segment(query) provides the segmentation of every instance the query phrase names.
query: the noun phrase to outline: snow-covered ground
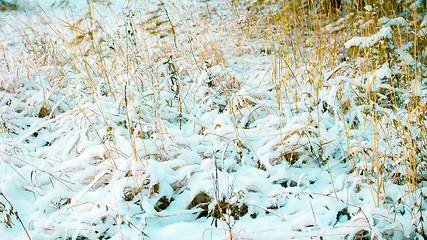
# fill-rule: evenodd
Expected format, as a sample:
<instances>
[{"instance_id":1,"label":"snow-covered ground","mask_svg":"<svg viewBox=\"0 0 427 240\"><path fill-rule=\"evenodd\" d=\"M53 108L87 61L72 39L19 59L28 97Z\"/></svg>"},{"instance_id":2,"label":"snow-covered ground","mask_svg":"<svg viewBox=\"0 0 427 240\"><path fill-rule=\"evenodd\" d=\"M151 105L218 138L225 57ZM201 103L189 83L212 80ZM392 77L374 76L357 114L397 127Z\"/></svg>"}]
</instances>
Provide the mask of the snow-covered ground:
<instances>
[{"instance_id":1,"label":"snow-covered ground","mask_svg":"<svg viewBox=\"0 0 427 240\"><path fill-rule=\"evenodd\" d=\"M205 1L183 0L176 1L38 0L25 2L18 1L19 10L0 12L0 221L1 239L339 239L422 239L426 216L425 176L427 149L426 110L426 49L420 49L421 56L413 55L411 41L395 47L390 43L397 32L412 32L425 41L427 16L420 10L414 24L410 14L355 23L359 27L375 23L378 29L370 35L343 35L325 42L325 48L337 47L337 64L326 55L316 59L316 44L309 41L296 53L294 43L276 44L274 36L280 32L269 20L269 1ZM341 18L317 31L341 31L348 18L343 13ZM392 79L409 73L416 77L406 82L392 84ZM370 50L368 59L353 57L350 52ZM386 45L392 60L376 59ZM413 9L425 9L423 1L413 1Z\"/></svg>"}]
</instances>

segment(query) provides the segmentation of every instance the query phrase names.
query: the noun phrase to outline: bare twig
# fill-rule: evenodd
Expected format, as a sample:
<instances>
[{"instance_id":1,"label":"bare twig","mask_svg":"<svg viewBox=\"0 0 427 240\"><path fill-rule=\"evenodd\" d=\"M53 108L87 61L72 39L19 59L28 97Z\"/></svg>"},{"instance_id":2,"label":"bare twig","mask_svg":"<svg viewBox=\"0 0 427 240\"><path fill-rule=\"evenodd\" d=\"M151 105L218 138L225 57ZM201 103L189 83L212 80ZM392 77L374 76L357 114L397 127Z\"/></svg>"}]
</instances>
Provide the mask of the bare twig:
<instances>
[{"instance_id":1,"label":"bare twig","mask_svg":"<svg viewBox=\"0 0 427 240\"><path fill-rule=\"evenodd\" d=\"M31 239L31 238L21 219L18 214L18 211L13 211L14 208L12 204L1 191L0 194L8 203L11 207L11 211L16 217L18 221L19 221L27 235L28 239L32 240Z\"/></svg>"},{"instance_id":2,"label":"bare twig","mask_svg":"<svg viewBox=\"0 0 427 240\"><path fill-rule=\"evenodd\" d=\"M167 10L164 6L164 4L165 3L161 2L162 3L161 5L166 14L166 15L171 26L171 30L173 34L173 38L175 47L177 48L176 37L175 28L174 30L174 25L172 23Z\"/></svg>"}]
</instances>

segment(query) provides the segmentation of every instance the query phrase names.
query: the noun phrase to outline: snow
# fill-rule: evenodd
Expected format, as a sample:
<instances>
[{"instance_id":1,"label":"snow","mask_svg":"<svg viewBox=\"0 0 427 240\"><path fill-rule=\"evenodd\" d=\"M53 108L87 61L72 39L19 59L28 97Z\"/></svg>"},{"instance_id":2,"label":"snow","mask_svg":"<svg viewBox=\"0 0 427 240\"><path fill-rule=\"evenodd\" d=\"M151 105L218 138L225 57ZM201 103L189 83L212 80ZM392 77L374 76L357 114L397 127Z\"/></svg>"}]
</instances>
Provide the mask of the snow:
<instances>
[{"instance_id":1,"label":"snow","mask_svg":"<svg viewBox=\"0 0 427 240\"><path fill-rule=\"evenodd\" d=\"M393 27L398 26L402 27L406 26L406 20L402 17L401 17L390 19L386 17L382 17L382 18L378 20L380 22L389 26Z\"/></svg>"},{"instance_id":2,"label":"snow","mask_svg":"<svg viewBox=\"0 0 427 240\"><path fill-rule=\"evenodd\" d=\"M406 51L402 49L397 49L397 51L399 55L399 60L400 60L404 63L402 64L409 65L413 65L415 64L415 60L412 56L411 54L410 54Z\"/></svg>"},{"instance_id":3,"label":"snow","mask_svg":"<svg viewBox=\"0 0 427 240\"><path fill-rule=\"evenodd\" d=\"M420 25L420 27L426 27L427 25L427 16L424 16L424 17Z\"/></svg>"},{"instance_id":4,"label":"snow","mask_svg":"<svg viewBox=\"0 0 427 240\"><path fill-rule=\"evenodd\" d=\"M3 57L0 64L0 233L4 239L28 239L26 231L34 239L228 239L308 239L313 238L352 239L365 230L374 238L421 238L414 219L427 218L425 209L413 210L413 201L426 201L419 198L426 188L412 188L400 183L397 174L391 177L376 166L407 176L403 154L413 148L401 134L421 135L425 129L415 113L423 111L422 104L408 112L411 101L425 102L427 79L421 74L407 83L403 70L416 68L419 60L413 57L410 44L390 48L392 58L385 62L375 59L375 49L381 40L391 44L398 27L412 26L414 21L401 17L365 21L359 27L379 25L376 32L362 37L342 36L334 41L345 58L333 67L328 55L321 59L310 58L316 41L308 41L301 59L284 45L280 63L275 62L276 51L259 32L267 23L263 17L256 20L258 28L254 30L253 17L247 12L258 11L265 17L268 10L253 1L238 3L234 1L133 1L37 0L33 2L17 1L25 7L19 11L0 12L0 47ZM322 28L332 33L346 30L347 16ZM353 57L344 52L352 47L374 53L368 57ZM192 200L202 191L212 199L190 208ZM220 204L229 204L224 214L215 218L215 208ZM404 100L392 109L386 99L394 97ZM19 212L23 227L12 211ZM197 218L207 208L210 215ZM4 223L11 216L12 229ZM374 6L365 6L368 12L375 11ZM406 133L405 125L416 130ZM425 15L419 26L425 26ZM398 119L403 125L393 125Z\"/></svg>"},{"instance_id":5,"label":"snow","mask_svg":"<svg viewBox=\"0 0 427 240\"><path fill-rule=\"evenodd\" d=\"M344 45L346 48L357 47L360 49L369 48L373 46L379 42L381 40L391 39L392 37L392 31L391 27L383 27L380 31L371 36L367 37L354 37L345 43Z\"/></svg>"}]
</instances>

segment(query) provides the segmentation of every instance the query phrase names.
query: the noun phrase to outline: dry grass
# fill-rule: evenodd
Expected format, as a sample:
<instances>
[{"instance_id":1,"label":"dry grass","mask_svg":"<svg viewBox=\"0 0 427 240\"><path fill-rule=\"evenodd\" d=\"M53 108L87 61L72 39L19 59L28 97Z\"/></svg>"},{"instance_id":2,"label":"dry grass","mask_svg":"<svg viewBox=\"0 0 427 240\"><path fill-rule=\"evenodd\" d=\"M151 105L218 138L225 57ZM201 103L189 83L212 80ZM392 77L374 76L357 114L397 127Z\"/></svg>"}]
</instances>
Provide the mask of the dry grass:
<instances>
[{"instance_id":1,"label":"dry grass","mask_svg":"<svg viewBox=\"0 0 427 240\"><path fill-rule=\"evenodd\" d=\"M425 182L427 150L426 105L424 77L427 39L420 34L420 21L415 13L427 11L425 0L418 10L413 6L414 1L387 1L383 4L373 3L368 8L359 3L355 6L343 1L340 9L333 8L326 0L320 6L314 1L239 1L235 0L227 4L241 20L211 28L210 21L221 19L207 3L205 11L197 15L170 3L178 14L171 15L161 2L149 13L128 9L123 19L115 16L117 22L123 23L118 29L98 14L95 2L88 2L88 11L75 21L60 19L63 29L57 29L41 8L38 16L45 29L36 30L38 26L30 22L21 22L24 30L17 29L23 40L27 57L20 66L31 76L47 75L52 78L42 87L47 97L34 106L33 114L48 120L20 138L20 143L52 123L68 124L61 120L74 121L72 129L80 133L68 153L80 155L80 145L86 141L96 142L103 146L104 152L87 160L93 168L103 163L109 170L81 179L86 190L99 188L109 184L115 171L124 171L122 175L135 183L134 187L126 187L123 193L126 202L147 196L155 198L159 193L160 183L148 171L150 161L162 163L178 158L179 151L193 148L181 143L168 129L167 124L179 124L179 129L187 123L192 123L195 135L218 137L222 142L222 162L218 161L214 153L199 153L203 159L215 158L215 175L213 181L215 207L210 213L216 222L220 220L224 222L229 239L238 238L232 229L238 218L237 203L233 202L233 182L228 180L228 193L219 193L218 172L229 173L236 171L236 166L242 165L243 152L253 152L253 162L246 163L265 171L281 163L298 168L311 161L328 170L333 185L335 177L332 173L330 161L334 159L330 150L334 146L340 154L340 161L347 163L347 176L359 177L360 182L346 182L348 194L366 189L370 190L375 207L380 207L391 194L388 188L392 185L404 186L404 192L397 202L386 207L392 213L400 205L405 205L415 219L414 226L420 234L424 236L420 190ZM238 95L245 85L228 71L225 51L232 51L237 56L258 52L269 55L271 62L271 82L266 85L275 95L275 106L262 106L263 95ZM270 159L261 161L245 132L261 113L275 112L280 118L280 134L268 149L276 154ZM192 106L186 106L185 97L199 104L206 103L205 109L230 113L233 130L221 136L210 135L204 131L209 127L216 129L222 126L208 126L190 113ZM385 21L389 21L391 32L390 37L380 37L366 46L359 45L346 47L345 43L354 37L370 38L383 30ZM320 130L331 119L345 130L331 138ZM176 180L171 188L180 194L188 183L187 178ZM301 127L297 129L285 129L292 117L301 117ZM70 175L83 169L71 167L54 178L63 182L62 176ZM196 70L207 79L185 80L189 73ZM158 212L169 205L172 199L162 195L157 203L162 206ZM371 234L361 228L353 235L353 239L362 239ZM6 59L2 69L15 69L16 59ZM129 166L125 171L118 164L118 160L126 158ZM10 84L5 91L21 94L15 85ZM233 153L235 162L227 166L224 159ZM233 49L225 49L220 46L227 41L233 42ZM334 185L335 199L350 205L349 198L339 199ZM252 49L253 42L262 41L262 49ZM72 203L68 198L64 204L51 201L58 208ZM414 60L414 64L404 61L408 53ZM14 128L2 126L2 131L13 132ZM79 90L69 93L70 85ZM405 24L396 19L405 16ZM137 168L130 168L134 163L140 163ZM48 97L54 96L60 101L56 102ZM175 171L183 166L171 166ZM225 38L229 35L236 35L233 39ZM261 93L264 86L257 86ZM106 7L109 1L101 1ZM179 28L176 22L184 22Z\"/></svg>"},{"instance_id":2,"label":"dry grass","mask_svg":"<svg viewBox=\"0 0 427 240\"><path fill-rule=\"evenodd\" d=\"M277 98L278 110L283 109L282 105L293 104L295 113L307 111L312 114L322 115L326 114L341 120L346 130L347 156L343 159L348 162L348 175L356 174L365 179L363 187L370 188L374 204L379 207L389 194L388 185L395 183L406 187L405 193L400 200L408 206L416 221L415 226L420 234L425 234L422 225L421 205L424 200L419 191L424 185L427 147L426 140L426 107L425 88L420 79L424 78L426 49L425 35L420 34L420 22L417 13L426 11L426 2L420 4L419 8L415 8L415 1L388 1L382 4L376 1L361 7L352 6L344 2L341 10L331 11L314 7L307 1L283 1L280 5L267 1L258 1L257 6L266 10L265 19L269 24L267 41L271 50L271 57L273 64L273 80ZM389 19L402 20L404 15L405 22L389 22L392 32L391 36L379 39L370 45L346 48L343 44L355 36L369 38L378 33ZM337 86L334 98L339 104L338 108L331 105L323 95L333 86ZM413 62L405 62L402 51L412 56ZM389 73L381 76L374 72L385 67ZM319 125L322 117L313 120L313 125ZM308 107L302 110L300 102L305 103Z\"/></svg>"}]
</instances>

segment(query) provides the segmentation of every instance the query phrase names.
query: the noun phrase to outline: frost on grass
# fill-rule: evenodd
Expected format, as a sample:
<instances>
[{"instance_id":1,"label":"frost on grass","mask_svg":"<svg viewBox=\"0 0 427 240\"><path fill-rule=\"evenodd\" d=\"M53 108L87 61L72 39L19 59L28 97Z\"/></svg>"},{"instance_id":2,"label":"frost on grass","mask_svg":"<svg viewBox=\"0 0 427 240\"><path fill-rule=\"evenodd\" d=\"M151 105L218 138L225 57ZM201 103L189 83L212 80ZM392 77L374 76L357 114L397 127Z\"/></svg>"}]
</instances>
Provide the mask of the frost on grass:
<instances>
[{"instance_id":1,"label":"frost on grass","mask_svg":"<svg viewBox=\"0 0 427 240\"><path fill-rule=\"evenodd\" d=\"M31 4L17 12L1 12L1 35L0 128L0 231L5 238L24 239L29 235L34 239L241 239L326 238L330 239L391 238L421 238L424 233L425 176L426 162L426 83L424 62L414 52L423 48L410 41L399 44L399 29L410 37L413 24L425 25L422 11L416 24L405 16L383 16L371 19L367 16L377 10L375 5L357 22L351 22L352 14L325 25L328 32L319 37L312 30L321 28L301 18L304 12L292 12L292 7L257 1L238 2L232 1L199 2L195 1L161 2L151 1L107 1L55 1ZM371 25L373 32L362 35L346 32L348 22L363 28ZM282 21L291 25L273 25Z\"/></svg>"}]
</instances>

